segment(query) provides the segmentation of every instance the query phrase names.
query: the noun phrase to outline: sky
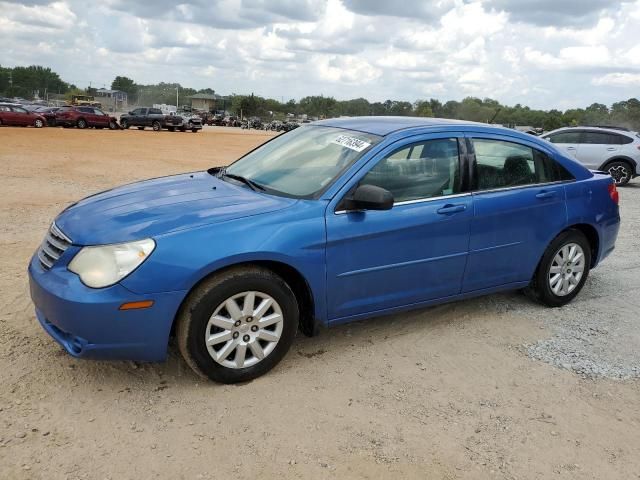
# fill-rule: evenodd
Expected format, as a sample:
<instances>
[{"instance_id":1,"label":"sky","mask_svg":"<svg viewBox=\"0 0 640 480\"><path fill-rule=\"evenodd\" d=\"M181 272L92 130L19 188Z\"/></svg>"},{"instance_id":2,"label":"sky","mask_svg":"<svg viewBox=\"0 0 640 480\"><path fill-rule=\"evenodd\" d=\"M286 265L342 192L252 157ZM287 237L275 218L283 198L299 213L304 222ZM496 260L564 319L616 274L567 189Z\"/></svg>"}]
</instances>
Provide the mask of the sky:
<instances>
[{"instance_id":1,"label":"sky","mask_svg":"<svg viewBox=\"0 0 640 480\"><path fill-rule=\"evenodd\" d=\"M125 75L140 83L175 82L198 89L211 88L220 94L254 94L286 101L319 94L342 99L365 97L371 101L424 99L459 100L467 96L489 97L510 105L521 104L543 109L584 107L596 102L608 104L640 95L640 0L442 0L438 1L342 0L129 0L0 1L0 66L44 65L52 68L66 81L80 86L109 87L115 75Z\"/></svg>"}]
</instances>

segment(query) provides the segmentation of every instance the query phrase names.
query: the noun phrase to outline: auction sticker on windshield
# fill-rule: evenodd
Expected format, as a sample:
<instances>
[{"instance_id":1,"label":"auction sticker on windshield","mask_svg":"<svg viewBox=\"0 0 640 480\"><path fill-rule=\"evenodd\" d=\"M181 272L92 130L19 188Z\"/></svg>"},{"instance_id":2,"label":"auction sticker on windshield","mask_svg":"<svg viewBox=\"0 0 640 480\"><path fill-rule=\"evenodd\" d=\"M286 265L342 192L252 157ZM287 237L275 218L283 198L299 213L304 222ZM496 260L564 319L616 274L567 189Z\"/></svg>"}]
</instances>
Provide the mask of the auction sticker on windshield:
<instances>
[{"instance_id":1,"label":"auction sticker on windshield","mask_svg":"<svg viewBox=\"0 0 640 480\"><path fill-rule=\"evenodd\" d=\"M364 141L354 137L346 135L340 135L331 142L358 152L361 152L371 145L370 143Z\"/></svg>"}]
</instances>

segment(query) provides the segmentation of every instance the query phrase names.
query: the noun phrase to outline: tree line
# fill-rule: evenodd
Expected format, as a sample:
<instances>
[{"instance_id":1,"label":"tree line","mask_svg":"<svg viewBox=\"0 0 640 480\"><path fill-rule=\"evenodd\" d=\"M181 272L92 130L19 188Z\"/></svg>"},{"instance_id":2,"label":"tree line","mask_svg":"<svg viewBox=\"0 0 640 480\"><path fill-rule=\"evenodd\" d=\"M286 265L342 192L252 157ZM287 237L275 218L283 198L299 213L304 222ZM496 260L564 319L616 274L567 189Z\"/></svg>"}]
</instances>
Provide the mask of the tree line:
<instances>
[{"instance_id":1,"label":"tree line","mask_svg":"<svg viewBox=\"0 0 640 480\"><path fill-rule=\"evenodd\" d=\"M341 100L328 96L306 96L298 101L292 100L284 102L255 95L240 95L232 94L217 102L215 108L246 117L257 116L266 119L283 119L288 114L300 115L305 114L311 117L324 118L341 116L384 115L436 117L495 123L508 126L523 125L550 130L564 126L583 125L614 125L640 130L640 100L633 98L615 103L610 106L594 103L586 108L540 110L521 105L507 106L493 99L468 97L460 101L451 100L444 102L437 99L419 100L414 102L391 100L380 102L371 102L364 98ZM62 80L58 74L47 67L35 66L7 68L0 66L0 96L32 98L35 94L44 99L47 94L95 94L95 88L81 89ZM128 92L129 104L148 105L156 103L176 104L176 92L180 106L189 104L189 97L197 93L215 94L212 88L198 89L184 87L178 83L138 84L132 79L125 76L116 76L111 85L112 89Z\"/></svg>"}]
</instances>

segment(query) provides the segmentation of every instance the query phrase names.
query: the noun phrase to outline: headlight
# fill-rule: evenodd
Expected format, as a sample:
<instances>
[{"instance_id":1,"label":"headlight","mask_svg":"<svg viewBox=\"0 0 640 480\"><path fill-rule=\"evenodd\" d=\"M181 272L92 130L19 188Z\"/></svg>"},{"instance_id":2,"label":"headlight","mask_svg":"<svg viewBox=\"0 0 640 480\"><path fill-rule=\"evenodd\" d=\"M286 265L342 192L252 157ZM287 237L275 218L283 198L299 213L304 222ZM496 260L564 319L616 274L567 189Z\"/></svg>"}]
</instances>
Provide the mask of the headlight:
<instances>
[{"instance_id":1,"label":"headlight","mask_svg":"<svg viewBox=\"0 0 640 480\"><path fill-rule=\"evenodd\" d=\"M84 247L78 252L68 266L69 270L79 275L82 282L86 285L93 288L103 288L117 283L128 275L145 261L155 248L155 242L151 238L138 241L118 244Z\"/></svg>"}]
</instances>

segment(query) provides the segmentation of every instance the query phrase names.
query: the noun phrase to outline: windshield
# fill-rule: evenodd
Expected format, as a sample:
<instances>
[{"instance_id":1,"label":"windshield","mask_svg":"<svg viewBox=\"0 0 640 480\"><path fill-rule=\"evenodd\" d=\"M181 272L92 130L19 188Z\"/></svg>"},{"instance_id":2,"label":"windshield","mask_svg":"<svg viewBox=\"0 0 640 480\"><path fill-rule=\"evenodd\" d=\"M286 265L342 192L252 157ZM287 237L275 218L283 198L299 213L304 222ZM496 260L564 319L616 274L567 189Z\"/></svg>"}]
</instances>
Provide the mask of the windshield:
<instances>
[{"instance_id":1,"label":"windshield","mask_svg":"<svg viewBox=\"0 0 640 480\"><path fill-rule=\"evenodd\" d=\"M226 169L227 173L244 177L269 191L299 198L310 198L319 193L332 183L339 175L359 158L370 148L381 140L380 136L331 127L313 126L305 126L279 136L241 158Z\"/></svg>"}]
</instances>

